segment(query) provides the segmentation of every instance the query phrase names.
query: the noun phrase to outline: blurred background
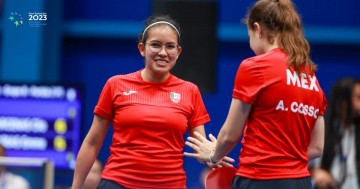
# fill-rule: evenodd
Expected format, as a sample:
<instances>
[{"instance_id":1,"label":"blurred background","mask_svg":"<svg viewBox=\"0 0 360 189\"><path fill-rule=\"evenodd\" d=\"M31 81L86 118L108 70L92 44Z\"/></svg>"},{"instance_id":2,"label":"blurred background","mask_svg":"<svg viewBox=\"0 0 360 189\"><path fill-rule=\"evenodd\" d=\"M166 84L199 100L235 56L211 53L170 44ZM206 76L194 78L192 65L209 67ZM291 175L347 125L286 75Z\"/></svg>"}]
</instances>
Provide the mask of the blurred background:
<instances>
[{"instance_id":1,"label":"blurred background","mask_svg":"<svg viewBox=\"0 0 360 189\"><path fill-rule=\"evenodd\" d=\"M176 76L195 83L199 86L212 121L206 125L207 133L217 134L226 117L232 94L233 80L241 60L254 55L249 46L246 26L240 21L246 14L248 7L256 1L241 0L138 0L130 1L108 0L97 1L93 0L4 0L0 1L0 81L3 94L2 98L11 98L3 93L12 86L18 97L11 97L12 101L19 102L24 99L19 93L21 86L47 86L44 90L59 86L68 92L71 85L76 92L81 108L74 108L77 113L76 119L65 120L68 126L68 134L64 134L61 120L59 130L50 129L47 140L56 136L62 137L57 147L55 139L50 142L54 149L45 149L59 153L65 153L65 158L69 161L68 166L62 167L55 164L55 188L68 188L71 184L73 171L72 169L76 153L92 122L93 110L105 81L110 77L117 74L124 74L136 71L143 67L143 60L137 49L137 37L142 29L144 21L149 15L156 13L168 13L181 23L183 52L173 72ZM293 0L303 20L304 32L311 46L311 57L319 67L317 74L320 83L327 96L332 85L337 79L348 76L360 77L360 25L359 0L345 0L341 1L329 0ZM185 169L187 173L188 188L196 188L203 165L193 159L185 158ZM105 163L109 154L109 146L111 142L112 130L110 130L98 157ZM8 110L11 105L0 101L0 116L12 116ZM38 178L21 169L17 172L35 183ZM51 128L58 120L44 115ZM239 154L240 144L229 155L236 159ZM27 151L23 149L13 149L9 143L6 147L10 151ZM31 154L25 156L37 156L41 151L31 150ZM7 130L0 130L0 136L5 133L15 134ZM46 101L54 101L54 98L47 96ZM32 188L37 188L43 185L32 184ZM26 112L30 118L33 109ZM67 147L63 146L61 141L68 143ZM26 99L37 98L36 94ZM33 136L42 137L41 133ZM1 143L8 139L3 137ZM191 151L187 147L184 151ZM79 123L73 124L73 120Z\"/></svg>"}]
</instances>

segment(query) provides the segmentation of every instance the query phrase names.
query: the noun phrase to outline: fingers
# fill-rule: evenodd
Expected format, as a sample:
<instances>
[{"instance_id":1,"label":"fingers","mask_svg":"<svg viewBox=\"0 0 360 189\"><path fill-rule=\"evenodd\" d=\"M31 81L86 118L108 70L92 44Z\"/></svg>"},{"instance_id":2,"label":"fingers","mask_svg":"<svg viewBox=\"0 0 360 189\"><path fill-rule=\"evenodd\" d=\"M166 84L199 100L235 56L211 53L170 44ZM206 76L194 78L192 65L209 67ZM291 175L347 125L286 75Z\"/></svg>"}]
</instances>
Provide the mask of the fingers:
<instances>
[{"instance_id":1,"label":"fingers","mask_svg":"<svg viewBox=\"0 0 360 189\"><path fill-rule=\"evenodd\" d=\"M183 152L184 156L196 158L200 157L199 156L199 155L194 153Z\"/></svg>"},{"instance_id":2,"label":"fingers","mask_svg":"<svg viewBox=\"0 0 360 189\"><path fill-rule=\"evenodd\" d=\"M211 133L209 134L209 138L212 142L216 142L217 140L215 136L214 137Z\"/></svg>"},{"instance_id":3,"label":"fingers","mask_svg":"<svg viewBox=\"0 0 360 189\"><path fill-rule=\"evenodd\" d=\"M214 170L219 167L218 166L218 165L210 163L211 162L205 162L206 165L213 170Z\"/></svg>"},{"instance_id":4,"label":"fingers","mask_svg":"<svg viewBox=\"0 0 360 189\"><path fill-rule=\"evenodd\" d=\"M223 161L234 163L236 161L234 159L227 156L223 158Z\"/></svg>"},{"instance_id":5,"label":"fingers","mask_svg":"<svg viewBox=\"0 0 360 189\"><path fill-rule=\"evenodd\" d=\"M198 137L203 137L198 139L197 138L191 137L190 136L186 139L189 140L184 143L189 146L195 150L197 151L201 148L208 148L212 149L212 145L210 141L209 141L201 135Z\"/></svg>"},{"instance_id":6,"label":"fingers","mask_svg":"<svg viewBox=\"0 0 360 189\"><path fill-rule=\"evenodd\" d=\"M186 145L193 149L193 150L198 151L200 150L199 145L200 145L198 140L197 140L191 137L189 137L188 140L189 140L192 142L186 141L185 144ZM192 138L191 141L189 138Z\"/></svg>"},{"instance_id":7,"label":"fingers","mask_svg":"<svg viewBox=\"0 0 360 189\"><path fill-rule=\"evenodd\" d=\"M227 162L223 161L221 164L222 166L233 167L233 165Z\"/></svg>"},{"instance_id":8,"label":"fingers","mask_svg":"<svg viewBox=\"0 0 360 189\"><path fill-rule=\"evenodd\" d=\"M218 168L225 167L234 167L233 165L227 162L223 161L222 161L217 164L213 164L209 162L205 161L204 163L209 167L213 169L213 170Z\"/></svg>"},{"instance_id":9,"label":"fingers","mask_svg":"<svg viewBox=\"0 0 360 189\"><path fill-rule=\"evenodd\" d=\"M198 137L198 139L202 142L208 141L205 137L196 131L195 130L194 135Z\"/></svg>"},{"instance_id":10,"label":"fingers","mask_svg":"<svg viewBox=\"0 0 360 189\"><path fill-rule=\"evenodd\" d=\"M189 141L194 144L198 146L203 143L196 138L190 136L186 139Z\"/></svg>"}]
</instances>

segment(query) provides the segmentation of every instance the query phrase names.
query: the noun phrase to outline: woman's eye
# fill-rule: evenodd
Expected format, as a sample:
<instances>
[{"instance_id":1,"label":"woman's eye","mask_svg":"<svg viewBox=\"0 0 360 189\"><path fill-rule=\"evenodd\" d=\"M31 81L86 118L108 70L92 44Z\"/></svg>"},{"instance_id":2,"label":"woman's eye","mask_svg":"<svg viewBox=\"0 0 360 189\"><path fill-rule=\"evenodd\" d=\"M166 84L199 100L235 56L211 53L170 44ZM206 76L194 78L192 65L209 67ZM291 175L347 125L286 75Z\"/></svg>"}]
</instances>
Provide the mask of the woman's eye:
<instances>
[{"instance_id":1,"label":"woman's eye","mask_svg":"<svg viewBox=\"0 0 360 189\"><path fill-rule=\"evenodd\" d=\"M166 48L169 49L175 49L176 47L176 45L170 44L172 45L167 45Z\"/></svg>"},{"instance_id":2,"label":"woman's eye","mask_svg":"<svg viewBox=\"0 0 360 189\"><path fill-rule=\"evenodd\" d=\"M153 43L149 45L152 47L155 48L160 48L162 45L161 44Z\"/></svg>"}]
</instances>

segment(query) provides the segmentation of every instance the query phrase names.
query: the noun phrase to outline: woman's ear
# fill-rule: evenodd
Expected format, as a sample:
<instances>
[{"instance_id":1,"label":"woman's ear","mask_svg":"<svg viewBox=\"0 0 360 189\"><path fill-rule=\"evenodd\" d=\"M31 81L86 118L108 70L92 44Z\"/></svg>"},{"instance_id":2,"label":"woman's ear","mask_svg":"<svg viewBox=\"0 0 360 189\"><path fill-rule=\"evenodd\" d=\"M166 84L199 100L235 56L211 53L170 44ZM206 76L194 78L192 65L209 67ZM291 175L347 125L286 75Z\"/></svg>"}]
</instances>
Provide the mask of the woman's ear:
<instances>
[{"instance_id":1,"label":"woman's ear","mask_svg":"<svg viewBox=\"0 0 360 189\"><path fill-rule=\"evenodd\" d=\"M257 36L260 38L263 36L263 33L261 25L257 22L254 22L254 30Z\"/></svg>"},{"instance_id":2,"label":"woman's ear","mask_svg":"<svg viewBox=\"0 0 360 189\"><path fill-rule=\"evenodd\" d=\"M180 45L178 48L178 55L176 56L179 56L180 55L182 51L182 47Z\"/></svg>"},{"instance_id":3,"label":"woman's ear","mask_svg":"<svg viewBox=\"0 0 360 189\"><path fill-rule=\"evenodd\" d=\"M141 55L141 56L145 57L145 45L144 44L140 42L139 44L138 42L138 49Z\"/></svg>"}]
</instances>

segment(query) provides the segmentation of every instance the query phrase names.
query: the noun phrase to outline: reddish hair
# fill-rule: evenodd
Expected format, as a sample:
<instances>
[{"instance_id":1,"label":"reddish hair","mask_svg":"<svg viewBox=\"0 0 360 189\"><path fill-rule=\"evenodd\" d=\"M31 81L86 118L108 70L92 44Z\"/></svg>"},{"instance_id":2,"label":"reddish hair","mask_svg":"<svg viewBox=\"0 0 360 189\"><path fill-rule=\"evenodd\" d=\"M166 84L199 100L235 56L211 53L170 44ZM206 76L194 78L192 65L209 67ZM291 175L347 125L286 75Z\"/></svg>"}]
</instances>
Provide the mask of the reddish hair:
<instances>
[{"instance_id":1,"label":"reddish hair","mask_svg":"<svg viewBox=\"0 0 360 189\"><path fill-rule=\"evenodd\" d=\"M289 67L293 67L298 74L299 74L302 67L309 71L313 74L317 69L317 65L313 63L310 57L310 46L308 42L305 38L303 34L302 28L301 19L296 10L291 0L258 0L252 7L249 11L246 18L246 24L249 29L254 30L254 23L257 22L266 30L267 34L268 41L273 44L274 40L274 36L278 36L278 43L279 47L283 49L287 53L288 57L287 62Z\"/></svg>"}]
</instances>

